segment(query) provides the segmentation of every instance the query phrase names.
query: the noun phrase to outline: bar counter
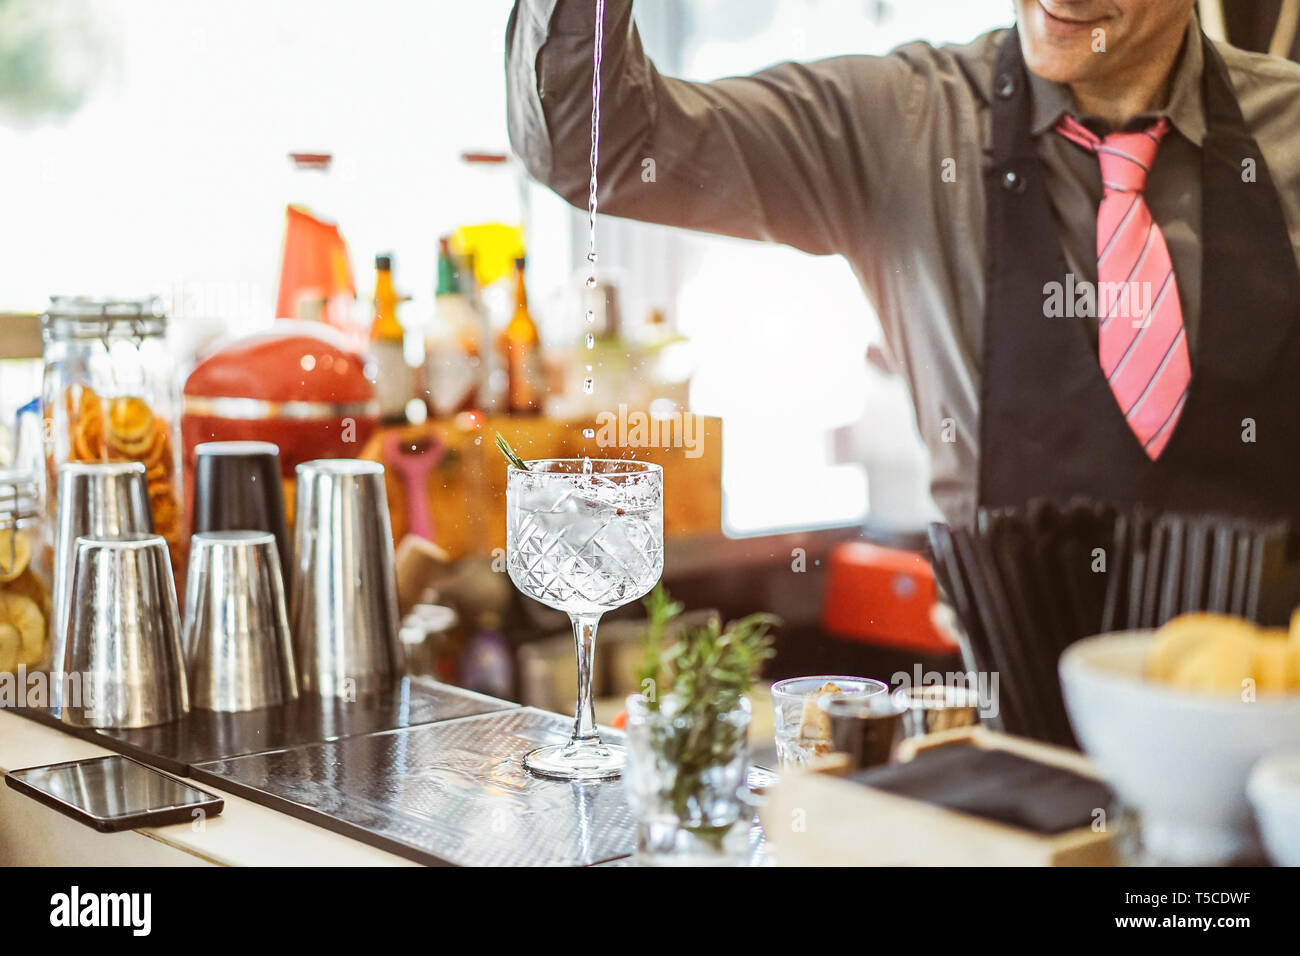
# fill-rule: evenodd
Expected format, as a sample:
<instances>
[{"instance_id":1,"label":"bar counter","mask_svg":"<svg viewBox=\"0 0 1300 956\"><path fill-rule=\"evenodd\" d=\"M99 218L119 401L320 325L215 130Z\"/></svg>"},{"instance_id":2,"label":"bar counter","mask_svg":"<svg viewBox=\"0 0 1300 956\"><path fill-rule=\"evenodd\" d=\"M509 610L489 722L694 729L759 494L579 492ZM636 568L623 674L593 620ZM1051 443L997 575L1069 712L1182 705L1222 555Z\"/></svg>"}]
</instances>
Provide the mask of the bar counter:
<instances>
[{"instance_id":1,"label":"bar counter","mask_svg":"<svg viewBox=\"0 0 1300 956\"><path fill-rule=\"evenodd\" d=\"M223 812L198 828L189 823L110 834L99 833L6 787L0 787L0 865L129 866L408 866L418 865L401 857L329 831L204 783L204 787L226 800ZM113 751L10 712L0 711L0 769L8 770L107 755Z\"/></svg>"},{"instance_id":2,"label":"bar counter","mask_svg":"<svg viewBox=\"0 0 1300 956\"><path fill-rule=\"evenodd\" d=\"M260 866L265 865L635 865L633 820L621 781L573 783L535 778L522 768L522 752L537 743L564 739L570 718L497 700L498 709L194 764L186 774L193 783L225 799L224 812L201 822L100 834L7 787L0 788L0 865ZM819 773L794 772L782 783L760 766L751 770L750 786L768 790L757 822L736 837L753 865L1107 865L1117 858L1110 835L1082 828L1045 837L840 780L832 756ZM0 711L0 771L131 751L118 740L112 749L16 713ZM1004 750L1095 779L1097 771L1082 755L969 727L905 743L899 755L909 758L925 748L960 740L984 748Z\"/></svg>"}]
</instances>

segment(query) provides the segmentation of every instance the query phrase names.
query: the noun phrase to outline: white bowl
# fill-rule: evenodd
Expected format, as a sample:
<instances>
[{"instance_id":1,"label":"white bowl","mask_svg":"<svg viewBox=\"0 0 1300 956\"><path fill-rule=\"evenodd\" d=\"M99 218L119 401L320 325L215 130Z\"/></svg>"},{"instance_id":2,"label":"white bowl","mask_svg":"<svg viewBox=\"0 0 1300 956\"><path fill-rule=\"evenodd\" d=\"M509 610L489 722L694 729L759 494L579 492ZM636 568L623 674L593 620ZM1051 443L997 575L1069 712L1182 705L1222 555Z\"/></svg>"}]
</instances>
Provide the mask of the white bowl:
<instances>
[{"instance_id":1,"label":"white bowl","mask_svg":"<svg viewBox=\"0 0 1300 956\"><path fill-rule=\"evenodd\" d=\"M1300 750L1271 755L1256 765L1248 780L1247 791L1265 848L1271 860L1279 866L1300 867Z\"/></svg>"},{"instance_id":2,"label":"white bowl","mask_svg":"<svg viewBox=\"0 0 1300 956\"><path fill-rule=\"evenodd\" d=\"M1140 814L1144 848L1159 859L1178 864L1215 864L1259 855L1260 848L1245 790L1250 769L1266 754L1300 747L1300 694L1260 694L1254 702L1243 702L1238 695L1186 691L1149 681L1144 675L1153 631L1111 633L1083 640L1066 649L1059 666L1067 711L1077 739L1121 800Z\"/></svg>"}]
</instances>

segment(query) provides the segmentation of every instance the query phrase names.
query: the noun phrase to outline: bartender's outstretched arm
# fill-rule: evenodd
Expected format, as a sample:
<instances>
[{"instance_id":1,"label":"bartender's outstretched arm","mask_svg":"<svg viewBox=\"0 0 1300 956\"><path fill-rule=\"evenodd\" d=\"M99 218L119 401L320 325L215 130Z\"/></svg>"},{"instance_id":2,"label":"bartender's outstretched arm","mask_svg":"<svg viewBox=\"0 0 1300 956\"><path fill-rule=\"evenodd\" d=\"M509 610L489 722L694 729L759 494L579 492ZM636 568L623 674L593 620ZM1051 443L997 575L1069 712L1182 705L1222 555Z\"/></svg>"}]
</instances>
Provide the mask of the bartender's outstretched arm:
<instances>
[{"instance_id":1,"label":"bartender's outstretched arm","mask_svg":"<svg viewBox=\"0 0 1300 956\"><path fill-rule=\"evenodd\" d=\"M894 174L921 164L933 176L925 128L946 105L945 84L961 84L961 64L932 56L922 43L886 56L845 56L808 63L783 63L751 75L698 84L662 75L642 50L630 0L606 0L601 138L601 198L605 211L615 215L749 238L780 241L814 253L847 252L860 242L883 193L904 185ZM512 145L533 176L577 205L586 204L595 0L517 0L507 31L509 126ZM1028 31L1025 46L1030 68L1050 80L1069 84L1080 108L1118 124L1162 94L1192 9L1192 0L1165 0L1133 6L1164 9L1157 15L1137 17L1124 46L1141 55L1078 56L1078 43L1055 48L1045 31Z\"/></svg>"},{"instance_id":2,"label":"bartender's outstretched arm","mask_svg":"<svg viewBox=\"0 0 1300 956\"><path fill-rule=\"evenodd\" d=\"M919 91L911 67L900 57L844 57L808 64L783 63L751 76L696 83L661 75L640 47L631 0L606 0L599 174L601 210L614 215L742 237L778 241L818 254L841 252L860 237L874 196L887 188L891 167L909 159L907 145L898 138L911 98ZM594 15L594 0L517 0L506 34L510 142L533 176L579 207L587 203Z\"/></svg>"}]
</instances>

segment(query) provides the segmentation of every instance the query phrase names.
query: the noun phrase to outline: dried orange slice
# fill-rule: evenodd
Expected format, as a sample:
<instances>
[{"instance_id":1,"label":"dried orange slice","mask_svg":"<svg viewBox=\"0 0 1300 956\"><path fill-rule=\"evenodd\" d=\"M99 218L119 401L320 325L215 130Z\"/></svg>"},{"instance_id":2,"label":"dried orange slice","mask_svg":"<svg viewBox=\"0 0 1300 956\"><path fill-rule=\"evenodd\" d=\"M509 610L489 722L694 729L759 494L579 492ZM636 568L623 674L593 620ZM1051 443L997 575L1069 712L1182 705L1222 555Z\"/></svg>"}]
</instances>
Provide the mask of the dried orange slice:
<instances>
[{"instance_id":1,"label":"dried orange slice","mask_svg":"<svg viewBox=\"0 0 1300 956\"><path fill-rule=\"evenodd\" d=\"M28 597L14 593L0 592L0 624L7 624L16 630L20 637L21 644L20 661L32 667L41 661L44 655L46 622L45 617L36 603Z\"/></svg>"},{"instance_id":2,"label":"dried orange slice","mask_svg":"<svg viewBox=\"0 0 1300 956\"><path fill-rule=\"evenodd\" d=\"M139 439L130 439L111 431L107 435L108 446L133 459L139 459L148 453L154 442L154 437L152 432Z\"/></svg>"},{"instance_id":3,"label":"dried orange slice","mask_svg":"<svg viewBox=\"0 0 1300 956\"><path fill-rule=\"evenodd\" d=\"M77 417L80 422L93 421L102 424L103 414L103 405L97 393L91 388L82 385L78 402Z\"/></svg>"},{"instance_id":4,"label":"dried orange slice","mask_svg":"<svg viewBox=\"0 0 1300 956\"><path fill-rule=\"evenodd\" d=\"M46 617L50 616L52 606L50 592L38 574L30 566L26 571L4 585L4 590L10 593L18 594L29 598L36 603Z\"/></svg>"},{"instance_id":5,"label":"dried orange slice","mask_svg":"<svg viewBox=\"0 0 1300 956\"><path fill-rule=\"evenodd\" d=\"M168 533L176 531L176 523L179 516L176 502L176 498L169 485L156 485L150 487L150 497L156 532L166 537Z\"/></svg>"},{"instance_id":6,"label":"dried orange slice","mask_svg":"<svg viewBox=\"0 0 1300 956\"><path fill-rule=\"evenodd\" d=\"M170 437L166 423L160 418L155 418L155 432L152 445L143 458L147 468L153 468L159 465L170 468Z\"/></svg>"},{"instance_id":7,"label":"dried orange slice","mask_svg":"<svg viewBox=\"0 0 1300 956\"><path fill-rule=\"evenodd\" d=\"M31 540L28 535L19 529L6 528L0 530L0 583L11 582L24 573L30 562L32 554Z\"/></svg>"},{"instance_id":8,"label":"dried orange slice","mask_svg":"<svg viewBox=\"0 0 1300 956\"><path fill-rule=\"evenodd\" d=\"M21 657L22 647L21 636L17 629L8 624L0 623L0 673L10 673L16 670Z\"/></svg>"},{"instance_id":9,"label":"dried orange slice","mask_svg":"<svg viewBox=\"0 0 1300 956\"><path fill-rule=\"evenodd\" d=\"M148 404L138 397L118 397L110 400L108 410L108 434L127 442L138 442L142 440L151 440L154 429L154 416Z\"/></svg>"},{"instance_id":10,"label":"dried orange slice","mask_svg":"<svg viewBox=\"0 0 1300 956\"><path fill-rule=\"evenodd\" d=\"M75 460L83 462L96 462L104 459L103 438L102 433L88 428L83 425L77 428L72 443L72 456Z\"/></svg>"}]
</instances>

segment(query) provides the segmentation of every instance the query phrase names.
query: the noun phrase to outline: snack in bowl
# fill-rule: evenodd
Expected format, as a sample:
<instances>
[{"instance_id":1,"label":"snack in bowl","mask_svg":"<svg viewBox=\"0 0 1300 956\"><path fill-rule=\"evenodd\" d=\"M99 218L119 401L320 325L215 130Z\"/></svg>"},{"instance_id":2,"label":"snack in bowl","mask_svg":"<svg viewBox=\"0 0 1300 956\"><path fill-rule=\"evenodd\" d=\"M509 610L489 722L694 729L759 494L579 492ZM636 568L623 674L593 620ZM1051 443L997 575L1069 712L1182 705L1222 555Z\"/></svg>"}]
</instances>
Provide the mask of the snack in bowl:
<instances>
[{"instance_id":1,"label":"snack in bowl","mask_svg":"<svg viewBox=\"0 0 1300 956\"><path fill-rule=\"evenodd\" d=\"M1062 654L1059 669L1065 705L1075 736L1124 806L1134 809L1140 822L1141 853L1146 861L1200 866L1259 861L1263 854L1245 786L1253 767L1268 754L1300 748L1300 696L1295 685L1296 637L1223 616L1198 614L1172 620L1161 629L1110 633L1077 641Z\"/></svg>"},{"instance_id":2,"label":"snack in bowl","mask_svg":"<svg viewBox=\"0 0 1300 956\"><path fill-rule=\"evenodd\" d=\"M1187 690L1217 692L1240 692L1252 682L1255 689L1268 692L1300 691L1300 611L1292 619L1291 630L1264 629L1239 618L1209 613L1184 614L1171 620L1155 632L1155 639L1147 660L1147 674L1153 680Z\"/></svg>"}]
</instances>

